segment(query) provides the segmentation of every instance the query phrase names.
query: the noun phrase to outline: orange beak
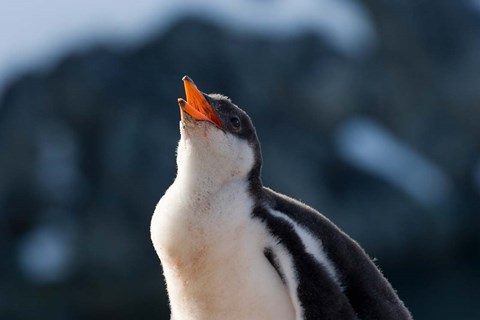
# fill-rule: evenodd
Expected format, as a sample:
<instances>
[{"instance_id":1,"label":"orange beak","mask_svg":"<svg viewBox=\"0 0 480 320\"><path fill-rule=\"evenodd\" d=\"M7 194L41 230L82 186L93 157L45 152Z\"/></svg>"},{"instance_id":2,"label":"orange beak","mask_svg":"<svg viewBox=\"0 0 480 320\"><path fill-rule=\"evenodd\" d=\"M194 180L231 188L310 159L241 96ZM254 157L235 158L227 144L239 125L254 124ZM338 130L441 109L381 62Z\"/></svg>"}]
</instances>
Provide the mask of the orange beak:
<instances>
[{"instance_id":1,"label":"orange beak","mask_svg":"<svg viewBox=\"0 0 480 320\"><path fill-rule=\"evenodd\" d=\"M201 91L199 91L194 83L188 76L184 76L182 79L184 83L185 91L187 100L180 98L178 100L179 105L181 109L182 117L184 112L190 115L194 119L198 121L208 121L222 128L223 126L221 121L211 106L203 95Z\"/></svg>"}]
</instances>

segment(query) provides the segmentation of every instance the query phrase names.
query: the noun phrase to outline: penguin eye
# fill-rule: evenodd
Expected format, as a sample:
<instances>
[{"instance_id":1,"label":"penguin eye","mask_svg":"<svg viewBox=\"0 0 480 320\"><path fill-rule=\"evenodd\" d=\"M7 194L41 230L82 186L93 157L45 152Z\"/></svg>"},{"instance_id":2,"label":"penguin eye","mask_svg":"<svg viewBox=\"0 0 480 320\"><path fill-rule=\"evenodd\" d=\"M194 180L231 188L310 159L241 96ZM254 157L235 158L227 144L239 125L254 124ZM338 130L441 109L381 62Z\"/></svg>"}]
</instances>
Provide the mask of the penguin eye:
<instances>
[{"instance_id":1,"label":"penguin eye","mask_svg":"<svg viewBox=\"0 0 480 320\"><path fill-rule=\"evenodd\" d=\"M230 121L232 125L235 129L238 129L240 126L240 119L237 117L235 116L231 118Z\"/></svg>"}]
</instances>

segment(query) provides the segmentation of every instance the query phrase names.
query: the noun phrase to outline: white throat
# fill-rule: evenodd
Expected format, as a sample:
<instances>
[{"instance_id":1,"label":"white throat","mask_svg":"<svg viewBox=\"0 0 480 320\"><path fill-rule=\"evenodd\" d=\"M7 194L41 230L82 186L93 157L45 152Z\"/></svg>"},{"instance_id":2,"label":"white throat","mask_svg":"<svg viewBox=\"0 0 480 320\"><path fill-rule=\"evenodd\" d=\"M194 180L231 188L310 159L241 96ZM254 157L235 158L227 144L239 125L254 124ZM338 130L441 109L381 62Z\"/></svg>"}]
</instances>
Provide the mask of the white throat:
<instances>
[{"instance_id":1,"label":"white throat","mask_svg":"<svg viewBox=\"0 0 480 320\"><path fill-rule=\"evenodd\" d=\"M177 150L177 179L183 184L190 186L195 189L200 189L206 192L216 192L226 184L246 177L253 166L255 158L253 149L248 142L228 133L224 132L208 123L202 122L194 124L180 124L181 136Z\"/></svg>"}]
</instances>

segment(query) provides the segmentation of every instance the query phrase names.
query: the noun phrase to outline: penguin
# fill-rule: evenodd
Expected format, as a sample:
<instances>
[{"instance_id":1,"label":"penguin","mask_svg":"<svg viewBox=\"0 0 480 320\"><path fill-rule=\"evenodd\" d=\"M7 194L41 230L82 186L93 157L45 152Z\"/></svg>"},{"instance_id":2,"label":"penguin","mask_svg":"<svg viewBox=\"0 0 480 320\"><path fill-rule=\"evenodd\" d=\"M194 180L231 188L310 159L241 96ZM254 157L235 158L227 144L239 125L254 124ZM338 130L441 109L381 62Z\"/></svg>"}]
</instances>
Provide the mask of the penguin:
<instances>
[{"instance_id":1,"label":"penguin","mask_svg":"<svg viewBox=\"0 0 480 320\"><path fill-rule=\"evenodd\" d=\"M249 116L226 96L202 93L186 75L183 80L187 100L178 98L181 113L180 134L176 157L177 173L175 180L158 202L152 217L150 232L153 245L162 265L170 304L171 320L214 320L218 319L249 320L353 320L407 320L413 318L388 281L362 248L350 237L319 212L303 203L263 186L261 175L262 157L260 145L255 128Z\"/></svg>"}]
</instances>

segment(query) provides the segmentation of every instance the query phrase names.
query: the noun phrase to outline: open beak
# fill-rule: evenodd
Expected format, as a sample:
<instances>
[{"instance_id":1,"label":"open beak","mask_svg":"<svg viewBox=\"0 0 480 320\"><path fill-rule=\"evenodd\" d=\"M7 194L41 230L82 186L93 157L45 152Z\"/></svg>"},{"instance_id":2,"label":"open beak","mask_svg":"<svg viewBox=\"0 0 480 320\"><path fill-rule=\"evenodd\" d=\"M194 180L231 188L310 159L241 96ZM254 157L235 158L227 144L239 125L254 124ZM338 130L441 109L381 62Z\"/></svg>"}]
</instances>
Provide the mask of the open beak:
<instances>
[{"instance_id":1,"label":"open beak","mask_svg":"<svg viewBox=\"0 0 480 320\"><path fill-rule=\"evenodd\" d=\"M223 126L221 121L211 106L203 95L201 91L199 91L194 83L187 75L182 78L184 84L186 96L186 101L181 98L177 99L182 112L182 117L184 112L190 115L194 119L198 121L208 121L222 128Z\"/></svg>"}]
</instances>

